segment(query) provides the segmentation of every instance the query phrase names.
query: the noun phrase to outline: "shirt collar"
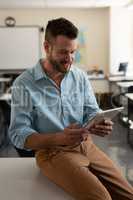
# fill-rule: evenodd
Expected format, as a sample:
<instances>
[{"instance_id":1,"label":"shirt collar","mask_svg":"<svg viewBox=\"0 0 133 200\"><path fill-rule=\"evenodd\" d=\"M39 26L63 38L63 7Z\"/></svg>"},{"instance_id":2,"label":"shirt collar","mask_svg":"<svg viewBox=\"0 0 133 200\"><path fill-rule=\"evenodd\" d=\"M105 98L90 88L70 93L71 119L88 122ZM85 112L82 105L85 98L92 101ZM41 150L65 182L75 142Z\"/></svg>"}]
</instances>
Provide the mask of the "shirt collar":
<instances>
[{"instance_id":1,"label":"shirt collar","mask_svg":"<svg viewBox=\"0 0 133 200\"><path fill-rule=\"evenodd\" d=\"M34 68L34 77L36 81L42 79L43 78L47 78L47 76L43 69L41 65L41 61L40 59Z\"/></svg>"}]
</instances>

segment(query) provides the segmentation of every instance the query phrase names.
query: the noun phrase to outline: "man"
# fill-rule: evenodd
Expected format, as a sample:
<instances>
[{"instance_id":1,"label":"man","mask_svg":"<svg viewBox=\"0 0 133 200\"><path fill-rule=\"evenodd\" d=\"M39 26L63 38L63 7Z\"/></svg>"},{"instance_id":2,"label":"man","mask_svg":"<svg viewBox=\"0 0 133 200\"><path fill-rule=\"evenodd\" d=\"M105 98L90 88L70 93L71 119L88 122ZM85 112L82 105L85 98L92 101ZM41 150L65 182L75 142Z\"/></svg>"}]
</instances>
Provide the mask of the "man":
<instances>
[{"instance_id":1,"label":"man","mask_svg":"<svg viewBox=\"0 0 133 200\"><path fill-rule=\"evenodd\" d=\"M87 120L95 115L100 110L96 102L90 83L86 74L72 65L74 59L74 55L77 48L77 40L78 30L69 20L62 18L58 18L48 22L45 35L44 48L47 57L43 60L40 60L36 66L26 71L19 76L14 83L12 93L12 98L11 121L9 132L10 137L14 145L20 149L31 150L35 151L36 160L38 165L42 171L42 173L78 200L117 200L133 200L133 189L122 176L111 160L101 151L94 145L91 138L91 134L95 134L100 136L104 136L111 133L113 123L109 120L102 121L98 124L93 125L88 131L82 126Z\"/></svg>"}]
</instances>

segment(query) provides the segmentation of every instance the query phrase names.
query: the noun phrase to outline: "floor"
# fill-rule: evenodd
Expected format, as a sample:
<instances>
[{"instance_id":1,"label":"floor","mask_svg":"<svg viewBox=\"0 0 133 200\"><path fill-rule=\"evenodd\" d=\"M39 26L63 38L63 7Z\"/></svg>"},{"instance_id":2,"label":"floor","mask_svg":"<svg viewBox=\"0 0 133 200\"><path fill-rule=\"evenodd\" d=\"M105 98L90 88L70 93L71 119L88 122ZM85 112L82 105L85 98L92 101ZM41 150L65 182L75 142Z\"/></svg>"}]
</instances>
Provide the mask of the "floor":
<instances>
[{"instance_id":1,"label":"floor","mask_svg":"<svg viewBox=\"0 0 133 200\"><path fill-rule=\"evenodd\" d=\"M114 125L113 129L112 134L103 138L98 136L93 136L93 139L95 143L98 146L111 158L120 169L124 175L133 186L133 145L128 144L127 141L127 128L122 124L118 118L114 120Z\"/></svg>"},{"instance_id":2,"label":"floor","mask_svg":"<svg viewBox=\"0 0 133 200\"><path fill-rule=\"evenodd\" d=\"M124 175L133 186L133 147L130 146L127 142L127 128L123 126L120 122L118 118L117 117L114 121L114 128L112 134L103 138L98 136L93 136L94 143L96 143L105 153L109 155L109 156L116 164L120 169ZM0 152L0 157L19 157L18 153L16 151L8 140L1 145Z\"/></svg>"}]
</instances>

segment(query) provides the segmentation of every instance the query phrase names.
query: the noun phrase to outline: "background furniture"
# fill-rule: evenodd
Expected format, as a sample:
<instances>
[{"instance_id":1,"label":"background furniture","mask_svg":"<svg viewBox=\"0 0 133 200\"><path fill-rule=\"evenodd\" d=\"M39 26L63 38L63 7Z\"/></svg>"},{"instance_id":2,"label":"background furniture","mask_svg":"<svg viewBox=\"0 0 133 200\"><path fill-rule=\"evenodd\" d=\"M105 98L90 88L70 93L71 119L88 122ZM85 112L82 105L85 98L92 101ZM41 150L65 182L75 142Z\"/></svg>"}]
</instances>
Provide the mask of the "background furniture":
<instances>
[{"instance_id":1,"label":"background furniture","mask_svg":"<svg viewBox=\"0 0 133 200\"><path fill-rule=\"evenodd\" d=\"M129 144L133 147L133 93L128 93L125 95L128 99L128 132L127 139Z\"/></svg>"}]
</instances>

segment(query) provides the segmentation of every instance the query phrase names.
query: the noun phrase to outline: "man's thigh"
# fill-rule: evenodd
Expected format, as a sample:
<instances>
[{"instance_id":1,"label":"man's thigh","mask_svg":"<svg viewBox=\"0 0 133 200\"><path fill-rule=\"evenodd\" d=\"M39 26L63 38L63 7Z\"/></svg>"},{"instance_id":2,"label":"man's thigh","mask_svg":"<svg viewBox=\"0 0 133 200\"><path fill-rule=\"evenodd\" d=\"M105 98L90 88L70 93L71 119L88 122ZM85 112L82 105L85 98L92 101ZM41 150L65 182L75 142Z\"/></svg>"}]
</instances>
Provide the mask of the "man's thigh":
<instances>
[{"instance_id":1,"label":"man's thigh","mask_svg":"<svg viewBox=\"0 0 133 200\"><path fill-rule=\"evenodd\" d=\"M89 160L83 155L77 152L60 152L50 157L46 156L45 155L46 152L42 150L36 153L36 157L37 163L41 170L44 175L46 176L70 194L77 199L82 200L98 200L111 200L111 198L107 190L94 174L90 172L88 167L89 163Z\"/></svg>"}]
</instances>

